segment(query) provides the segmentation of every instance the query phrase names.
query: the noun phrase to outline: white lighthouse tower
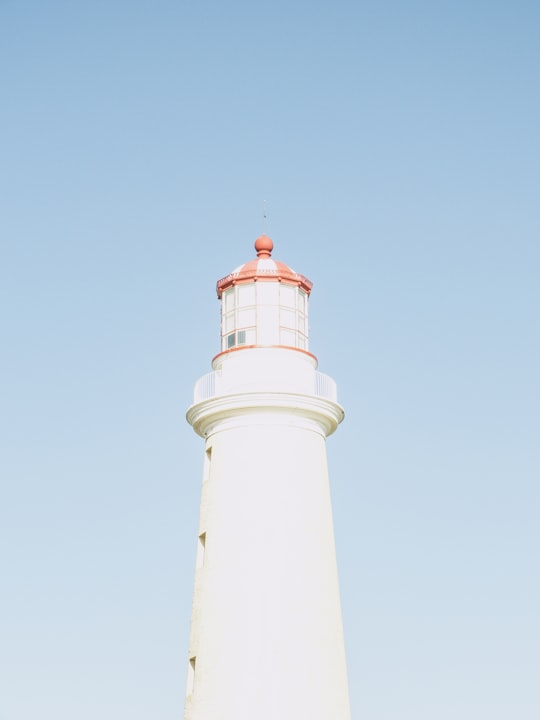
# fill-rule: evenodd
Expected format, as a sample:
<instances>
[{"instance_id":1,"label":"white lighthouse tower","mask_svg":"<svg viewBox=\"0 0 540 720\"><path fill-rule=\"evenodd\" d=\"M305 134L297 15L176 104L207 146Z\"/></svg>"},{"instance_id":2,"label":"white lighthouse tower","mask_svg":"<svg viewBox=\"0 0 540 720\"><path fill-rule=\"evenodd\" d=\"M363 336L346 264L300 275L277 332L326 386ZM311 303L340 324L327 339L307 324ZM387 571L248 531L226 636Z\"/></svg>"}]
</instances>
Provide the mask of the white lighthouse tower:
<instances>
[{"instance_id":1,"label":"white lighthouse tower","mask_svg":"<svg viewBox=\"0 0 540 720\"><path fill-rule=\"evenodd\" d=\"M271 257L273 242L264 234L255 241L256 257L217 282L217 293L221 303L221 352L212 360L213 371L196 382L194 403L187 412L188 422L206 440L184 720L349 720L350 712L326 453L326 437L335 431L345 414L337 402L335 381L317 371L317 358L308 351L308 303L312 282Z\"/></svg>"}]
</instances>

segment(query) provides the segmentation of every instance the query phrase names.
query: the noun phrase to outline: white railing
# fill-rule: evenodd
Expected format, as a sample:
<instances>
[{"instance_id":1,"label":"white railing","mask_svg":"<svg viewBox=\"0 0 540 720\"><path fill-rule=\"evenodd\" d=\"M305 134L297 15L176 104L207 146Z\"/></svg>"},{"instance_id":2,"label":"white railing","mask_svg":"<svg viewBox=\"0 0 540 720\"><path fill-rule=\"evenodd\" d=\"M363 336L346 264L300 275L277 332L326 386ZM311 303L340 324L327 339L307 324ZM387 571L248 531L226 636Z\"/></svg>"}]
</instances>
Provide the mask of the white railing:
<instances>
[{"instance_id":1,"label":"white railing","mask_svg":"<svg viewBox=\"0 0 540 720\"><path fill-rule=\"evenodd\" d=\"M210 398L216 395L215 388L215 379L216 375L215 371L211 371L197 380L194 390L194 404Z\"/></svg>"},{"instance_id":2,"label":"white railing","mask_svg":"<svg viewBox=\"0 0 540 720\"><path fill-rule=\"evenodd\" d=\"M333 378L316 370L315 375L315 396L322 397L337 402L337 385Z\"/></svg>"},{"instance_id":3,"label":"white railing","mask_svg":"<svg viewBox=\"0 0 540 720\"><path fill-rule=\"evenodd\" d=\"M315 396L337 402L337 389L336 382L329 376L316 370L313 392ZM216 396L216 385L215 380L216 376L216 372L212 371L199 378L195 385L194 392L194 403L198 403Z\"/></svg>"}]
</instances>

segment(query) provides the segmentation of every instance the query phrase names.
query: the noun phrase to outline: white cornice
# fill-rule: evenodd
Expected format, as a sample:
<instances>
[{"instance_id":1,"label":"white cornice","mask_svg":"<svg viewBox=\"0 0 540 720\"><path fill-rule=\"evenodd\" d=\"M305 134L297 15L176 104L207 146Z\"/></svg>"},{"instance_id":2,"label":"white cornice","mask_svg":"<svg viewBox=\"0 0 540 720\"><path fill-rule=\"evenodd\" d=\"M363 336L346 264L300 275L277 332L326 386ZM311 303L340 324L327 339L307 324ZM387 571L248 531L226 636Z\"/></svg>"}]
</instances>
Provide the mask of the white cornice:
<instances>
[{"instance_id":1,"label":"white cornice","mask_svg":"<svg viewBox=\"0 0 540 720\"><path fill-rule=\"evenodd\" d=\"M309 426L314 431L326 437L334 432L344 416L344 409L337 403L322 397L282 392L259 392L257 393L239 393L212 397L191 406L187 411L186 418L200 436L207 437L217 430L248 425L273 423L304 427Z\"/></svg>"}]
</instances>

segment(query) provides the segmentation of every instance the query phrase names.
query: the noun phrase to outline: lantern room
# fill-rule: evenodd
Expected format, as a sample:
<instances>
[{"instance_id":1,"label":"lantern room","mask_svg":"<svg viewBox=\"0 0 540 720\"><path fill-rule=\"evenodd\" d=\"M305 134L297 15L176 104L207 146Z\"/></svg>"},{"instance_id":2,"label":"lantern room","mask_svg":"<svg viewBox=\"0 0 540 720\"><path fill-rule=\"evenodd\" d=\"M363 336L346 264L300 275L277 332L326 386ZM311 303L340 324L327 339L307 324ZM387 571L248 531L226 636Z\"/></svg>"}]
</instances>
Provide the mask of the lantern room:
<instances>
[{"instance_id":1,"label":"lantern room","mask_svg":"<svg viewBox=\"0 0 540 720\"><path fill-rule=\"evenodd\" d=\"M312 285L311 281L295 272L285 264L272 259L273 241L263 234L255 242L256 258L239 267L217 283L217 294L221 302L221 353L248 347L260 346L269 347L284 347L308 351L308 300Z\"/></svg>"}]
</instances>

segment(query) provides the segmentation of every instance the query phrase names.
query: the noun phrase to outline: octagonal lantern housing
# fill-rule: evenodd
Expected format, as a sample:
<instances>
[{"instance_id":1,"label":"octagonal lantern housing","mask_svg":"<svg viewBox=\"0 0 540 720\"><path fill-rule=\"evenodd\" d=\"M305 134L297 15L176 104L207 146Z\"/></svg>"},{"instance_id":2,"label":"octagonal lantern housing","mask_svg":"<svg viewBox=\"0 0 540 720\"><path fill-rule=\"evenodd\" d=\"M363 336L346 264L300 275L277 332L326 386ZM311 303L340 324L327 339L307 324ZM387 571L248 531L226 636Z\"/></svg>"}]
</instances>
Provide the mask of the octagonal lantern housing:
<instances>
[{"instance_id":1,"label":"octagonal lantern housing","mask_svg":"<svg viewBox=\"0 0 540 720\"><path fill-rule=\"evenodd\" d=\"M270 347L285 347L308 352L308 300L312 285L311 281L284 264L271 258L273 241L264 234L254 242L258 257L242 265L217 283L217 294L221 302L221 353L243 348L257 346Z\"/></svg>"}]
</instances>

